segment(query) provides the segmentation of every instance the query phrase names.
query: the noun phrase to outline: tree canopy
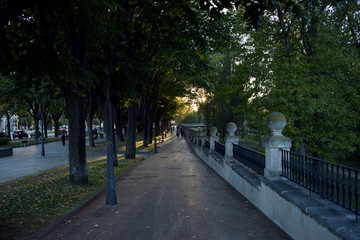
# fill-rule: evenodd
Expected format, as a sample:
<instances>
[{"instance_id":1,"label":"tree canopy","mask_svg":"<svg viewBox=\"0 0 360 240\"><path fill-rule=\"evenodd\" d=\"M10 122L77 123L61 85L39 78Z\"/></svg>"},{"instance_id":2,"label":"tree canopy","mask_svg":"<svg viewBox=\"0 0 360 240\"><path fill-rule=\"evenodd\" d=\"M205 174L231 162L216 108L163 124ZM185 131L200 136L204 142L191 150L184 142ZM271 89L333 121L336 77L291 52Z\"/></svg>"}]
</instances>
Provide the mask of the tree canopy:
<instances>
[{"instance_id":1,"label":"tree canopy","mask_svg":"<svg viewBox=\"0 0 360 240\"><path fill-rule=\"evenodd\" d=\"M359 78L360 50L359 1L318 0L304 1L281 0L275 1L226 0L222 1L198 0L175 1L73 0L62 1L58 0L8 1L2 3L0 11L1 34L0 43L4 47L0 54L0 77L9 88L1 98L1 106L11 106L11 112L25 102L29 107L34 118L39 119L38 107L29 89L41 93L42 104L49 106L46 111L58 119L66 103L66 112L71 130L69 153L71 181L76 184L87 184L85 141L85 114L91 135L91 118L94 114L94 108L99 108L106 125L122 128L126 121L123 116L128 116L127 156L135 157L135 128L143 130L144 146L151 141L153 123L159 131L160 124L170 121L182 105L180 99L187 97L198 98L206 126L216 125L221 135L225 136L225 126L228 121L235 121L243 138L248 132L260 142L267 131L264 118L270 111L282 111L288 119L286 134L294 140L294 148L302 153L326 157L339 150L353 155L359 150L360 123ZM13 102L11 95L13 86L27 93L23 96L15 95L24 101ZM59 112L51 104L51 96L64 96L57 104L63 106ZM203 92L204 100L198 95L193 92ZM112 149L112 156L116 156L116 149ZM107 134L115 130L107 128Z\"/></svg>"}]
</instances>

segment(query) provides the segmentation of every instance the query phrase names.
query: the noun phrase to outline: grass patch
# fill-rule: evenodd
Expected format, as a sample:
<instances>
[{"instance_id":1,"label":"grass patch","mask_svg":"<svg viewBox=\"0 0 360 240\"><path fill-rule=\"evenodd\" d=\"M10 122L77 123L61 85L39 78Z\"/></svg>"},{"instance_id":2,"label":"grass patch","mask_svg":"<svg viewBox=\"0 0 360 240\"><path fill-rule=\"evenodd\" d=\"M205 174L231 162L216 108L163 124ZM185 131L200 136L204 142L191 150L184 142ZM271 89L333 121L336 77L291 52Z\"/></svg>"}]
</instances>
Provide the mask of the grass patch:
<instances>
[{"instance_id":1,"label":"grass patch","mask_svg":"<svg viewBox=\"0 0 360 240\"><path fill-rule=\"evenodd\" d=\"M8 144L0 145L1 148L12 148L21 147L21 141L14 141L16 142L10 141ZM59 141L62 139L59 137L50 137L52 138L48 138L44 139L44 143L55 142L55 141ZM21 139L23 140L27 140L29 146L31 145L35 145L35 138L31 139L27 138L29 139ZM38 145L41 144L41 138L39 138L38 141Z\"/></svg>"},{"instance_id":2,"label":"grass patch","mask_svg":"<svg viewBox=\"0 0 360 240\"><path fill-rule=\"evenodd\" d=\"M105 186L106 176L106 158L97 158L99 159L88 160L88 168L89 184L84 186L77 186L69 183L69 170L67 165L48 170L5 183L0 184L0 239L13 239L24 236L30 236L35 234L48 225L78 205L83 201ZM140 160L139 159L131 160L119 159L119 166L115 168L115 176L118 176L124 172Z\"/></svg>"}]
</instances>

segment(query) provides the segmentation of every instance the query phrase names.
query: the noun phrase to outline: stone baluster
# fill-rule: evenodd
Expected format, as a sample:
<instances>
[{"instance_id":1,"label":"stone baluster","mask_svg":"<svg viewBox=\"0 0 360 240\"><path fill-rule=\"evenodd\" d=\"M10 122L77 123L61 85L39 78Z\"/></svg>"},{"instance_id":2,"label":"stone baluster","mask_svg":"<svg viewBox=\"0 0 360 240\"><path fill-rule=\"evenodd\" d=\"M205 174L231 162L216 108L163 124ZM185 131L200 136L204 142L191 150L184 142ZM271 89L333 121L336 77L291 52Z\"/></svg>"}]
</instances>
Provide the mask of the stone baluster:
<instances>
[{"instance_id":1,"label":"stone baluster","mask_svg":"<svg viewBox=\"0 0 360 240\"><path fill-rule=\"evenodd\" d=\"M217 132L217 128L214 126L210 128L210 137L209 139L210 147L209 151L214 151L215 149L215 141L218 141L219 139L220 138L216 136Z\"/></svg>"},{"instance_id":2,"label":"stone baluster","mask_svg":"<svg viewBox=\"0 0 360 240\"><path fill-rule=\"evenodd\" d=\"M281 149L285 150L290 151L291 145L291 139L288 138L282 135L282 131L286 124L286 118L282 113L278 112L274 112L268 115L267 122L267 126L271 131L271 135L264 139L265 153L265 163L264 176L269 179L279 178L282 172L282 168L281 164L282 158Z\"/></svg>"},{"instance_id":3,"label":"stone baluster","mask_svg":"<svg viewBox=\"0 0 360 240\"><path fill-rule=\"evenodd\" d=\"M203 136L201 138L201 146L199 147L202 147L200 148L205 147L205 142L206 138L207 137Z\"/></svg>"},{"instance_id":4,"label":"stone baluster","mask_svg":"<svg viewBox=\"0 0 360 240\"><path fill-rule=\"evenodd\" d=\"M200 144L201 136L200 132L196 132L196 137L197 135L196 142L196 146L199 146Z\"/></svg>"},{"instance_id":5,"label":"stone baluster","mask_svg":"<svg viewBox=\"0 0 360 240\"><path fill-rule=\"evenodd\" d=\"M225 158L230 159L233 157L233 144L238 144L239 140L239 138L234 135L234 134L237 129L236 123L230 122L226 125L226 129L228 133L228 136L225 137Z\"/></svg>"}]
</instances>

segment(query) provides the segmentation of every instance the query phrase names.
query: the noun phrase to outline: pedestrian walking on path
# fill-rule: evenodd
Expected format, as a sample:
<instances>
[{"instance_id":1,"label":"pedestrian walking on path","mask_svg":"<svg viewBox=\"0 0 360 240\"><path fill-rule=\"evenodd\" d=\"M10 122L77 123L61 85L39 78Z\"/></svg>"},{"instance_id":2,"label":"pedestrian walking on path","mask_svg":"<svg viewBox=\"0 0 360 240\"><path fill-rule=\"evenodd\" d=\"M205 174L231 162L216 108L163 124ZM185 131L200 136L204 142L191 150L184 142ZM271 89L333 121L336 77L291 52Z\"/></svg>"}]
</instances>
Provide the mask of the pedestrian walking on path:
<instances>
[{"instance_id":1,"label":"pedestrian walking on path","mask_svg":"<svg viewBox=\"0 0 360 240\"><path fill-rule=\"evenodd\" d=\"M181 133L180 128L178 125L176 131L177 138L179 138Z\"/></svg>"},{"instance_id":2,"label":"pedestrian walking on path","mask_svg":"<svg viewBox=\"0 0 360 240\"><path fill-rule=\"evenodd\" d=\"M184 139L175 142L175 136L160 146L158 153L141 162L133 169L116 182L118 205L106 206L104 194L93 201L63 224L45 236L44 239L86 239L160 240L204 239L208 240L217 239L221 240L226 239L230 240L247 239L289 239L291 238L266 217L247 200L198 158L194 155Z\"/></svg>"},{"instance_id":3,"label":"pedestrian walking on path","mask_svg":"<svg viewBox=\"0 0 360 240\"><path fill-rule=\"evenodd\" d=\"M63 146L65 146L65 142L66 138L64 133L62 133L61 139Z\"/></svg>"}]
</instances>

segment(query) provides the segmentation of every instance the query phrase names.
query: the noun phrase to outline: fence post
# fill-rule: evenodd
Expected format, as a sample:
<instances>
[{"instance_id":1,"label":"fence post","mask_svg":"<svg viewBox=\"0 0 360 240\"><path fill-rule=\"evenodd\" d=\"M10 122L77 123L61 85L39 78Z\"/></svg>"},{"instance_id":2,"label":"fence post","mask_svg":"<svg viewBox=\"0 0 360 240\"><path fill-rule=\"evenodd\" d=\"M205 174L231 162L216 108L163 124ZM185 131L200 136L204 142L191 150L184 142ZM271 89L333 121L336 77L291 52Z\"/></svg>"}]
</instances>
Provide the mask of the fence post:
<instances>
[{"instance_id":1,"label":"fence post","mask_svg":"<svg viewBox=\"0 0 360 240\"><path fill-rule=\"evenodd\" d=\"M200 143L198 144L200 148L204 147L205 145L205 137L204 136L200 136L199 139L200 142L201 140L201 145Z\"/></svg>"},{"instance_id":2,"label":"fence post","mask_svg":"<svg viewBox=\"0 0 360 240\"><path fill-rule=\"evenodd\" d=\"M233 144L238 144L239 140L239 138L234 135L234 134L237 129L236 123L230 122L226 124L226 129L228 133L228 136L225 137L225 158L230 159L233 157Z\"/></svg>"},{"instance_id":3,"label":"fence post","mask_svg":"<svg viewBox=\"0 0 360 240\"><path fill-rule=\"evenodd\" d=\"M215 141L218 141L219 139L220 138L216 136L217 132L217 128L214 126L210 128L210 134L211 134L209 139L210 147L209 151L214 151L215 149Z\"/></svg>"},{"instance_id":4,"label":"fence post","mask_svg":"<svg viewBox=\"0 0 360 240\"><path fill-rule=\"evenodd\" d=\"M203 134L202 130L199 126L200 134L199 139L201 142L201 144L199 144L200 149L201 148L205 146L205 139L206 139L204 135Z\"/></svg>"},{"instance_id":5,"label":"fence post","mask_svg":"<svg viewBox=\"0 0 360 240\"><path fill-rule=\"evenodd\" d=\"M282 161L281 150L282 149L290 151L291 145L291 139L288 138L282 135L282 131L286 124L286 118L282 113L278 112L270 113L267 119L267 126L271 131L271 135L266 137L264 140L265 152L265 163L264 176L269 179L279 178L282 172L281 161Z\"/></svg>"}]
</instances>

